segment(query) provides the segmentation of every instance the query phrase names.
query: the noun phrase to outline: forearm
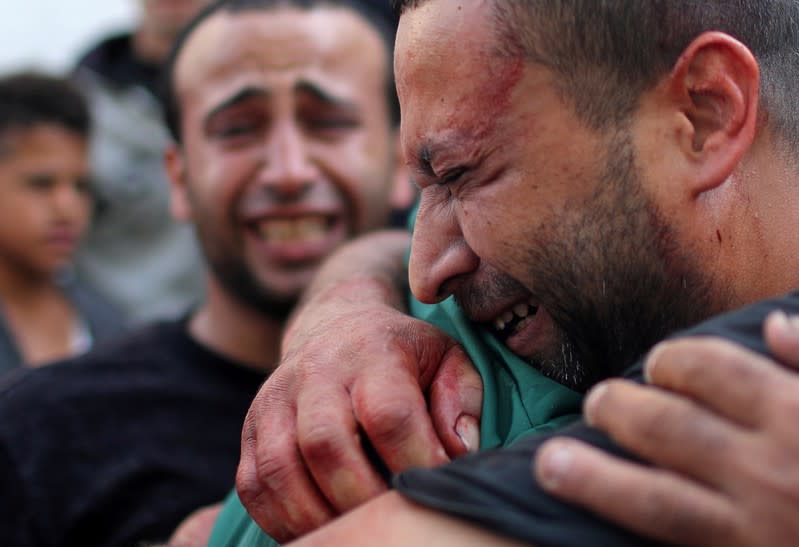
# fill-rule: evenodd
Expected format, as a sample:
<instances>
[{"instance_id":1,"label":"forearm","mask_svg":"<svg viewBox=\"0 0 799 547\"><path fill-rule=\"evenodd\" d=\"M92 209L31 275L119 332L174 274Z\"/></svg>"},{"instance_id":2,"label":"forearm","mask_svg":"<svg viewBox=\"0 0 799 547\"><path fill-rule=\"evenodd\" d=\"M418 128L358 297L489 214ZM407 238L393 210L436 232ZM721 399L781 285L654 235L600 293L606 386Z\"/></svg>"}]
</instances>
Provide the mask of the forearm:
<instances>
[{"instance_id":1,"label":"forearm","mask_svg":"<svg viewBox=\"0 0 799 547\"><path fill-rule=\"evenodd\" d=\"M347 246L324 266L282 339L281 361L253 401L242 431L242 454L236 481L239 497L259 526L275 539L283 541L297 537L381 494L387 487L383 471L397 472L412 466L431 468L478 445L479 434L467 426L479 423L482 394L481 379L456 341L436 326L406 314L405 303L407 291L404 261L410 238L403 232L381 232ZM468 446L459 431L474 441Z\"/></svg>"},{"instance_id":2,"label":"forearm","mask_svg":"<svg viewBox=\"0 0 799 547\"><path fill-rule=\"evenodd\" d=\"M303 295L291 318L286 333L288 337L301 314L307 309L334 302L345 304L380 304L389 306L401 311L406 311L407 273L405 258L410 242L410 234L403 230L385 230L361 237L343 246L326 260Z\"/></svg>"},{"instance_id":3,"label":"forearm","mask_svg":"<svg viewBox=\"0 0 799 547\"><path fill-rule=\"evenodd\" d=\"M387 493L343 516L317 531L302 538L291 545L297 547L307 547L341 545L346 545L350 547L380 545L385 547L415 545L426 545L468 547L503 546L510 547L522 545L510 539L497 536L463 521L454 519L409 502L396 493Z\"/></svg>"}]
</instances>

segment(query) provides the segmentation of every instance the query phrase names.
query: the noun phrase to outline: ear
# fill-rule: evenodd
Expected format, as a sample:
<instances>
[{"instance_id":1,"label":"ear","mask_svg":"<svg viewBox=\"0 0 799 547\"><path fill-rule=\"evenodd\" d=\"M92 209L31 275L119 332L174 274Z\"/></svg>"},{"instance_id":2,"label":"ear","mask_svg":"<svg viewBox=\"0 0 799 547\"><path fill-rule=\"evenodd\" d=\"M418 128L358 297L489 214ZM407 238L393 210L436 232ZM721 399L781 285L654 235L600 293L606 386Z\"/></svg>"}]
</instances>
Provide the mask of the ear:
<instances>
[{"instance_id":1,"label":"ear","mask_svg":"<svg viewBox=\"0 0 799 547\"><path fill-rule=\"evenodd\" d=\"M393 131L392 139L394 150L394 169L393 184L390 199L391 207L395 210L408 210L414 203L417 196L416 188L411 181L409 170L402 151L401 142L399 136L399 127Z\"/></svg>"},{"instance_id":2,"label":"ear","mask_svg":"<svg viewBox=\"0 0 799 547\"><path fill-rule=\"evenodd\" d=\"M759 66L753 54L742 44L730 36L719 32L706 32L697 37L684 51L669 77L669 94L680 106L682 115L679 134L679 144L692 169L691 192L698 194L719 186L729 177L754 142L757 127L759 90Z\"/></svg>"},{"instance_id":3,"label":"ear","mask_svg":"<svg viewBox=\"0 0 799 547\"><path fill-rule=\"evenodd\" d=\"M173 217L182 221L192 221L192 211L189 198L188 200L187 180L185 161L182 148L178 145L174 143L170 143L165 150L164 159L164 165L169 180L170 188L170 206Z\"/></svg>"}]
</instances>

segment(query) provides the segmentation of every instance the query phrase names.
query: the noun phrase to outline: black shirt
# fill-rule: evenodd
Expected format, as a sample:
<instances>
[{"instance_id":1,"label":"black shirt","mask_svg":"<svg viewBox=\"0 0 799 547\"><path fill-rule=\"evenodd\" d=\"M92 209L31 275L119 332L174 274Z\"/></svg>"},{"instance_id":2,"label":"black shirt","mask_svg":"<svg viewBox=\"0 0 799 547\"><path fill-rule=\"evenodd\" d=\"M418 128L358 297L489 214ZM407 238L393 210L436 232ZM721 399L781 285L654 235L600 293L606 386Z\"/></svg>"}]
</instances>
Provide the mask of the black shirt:
<instances>
[{"instance_id":1,"label":"black shirt","mask_svg":"<svg viewBox=\"0 0 799 547\"><path fill-rule=\"evenodd\" d=\"M615 547L653 545L657 543L626 531L582 509L551 497L535 482L531 469L531 462L539 446L554 435L574 437L616 455L632 460L639 460L618 447L604 434L580 422L551 435L523 439L509 448L484 452L461 458L445 466L432 470L414 469L398 475L394 485L403 495L422 505L465 519L498 533L542 547ZM761 354L768 354L762 334L763 321L769 312L780 309L790 313L799 313L799 291L785 297L762 302L738 311L716 317L678 335L683 336L711 335L731 340ZM643 380L641 359L625 376L639 382Z\"/></svg>"},{"instance_id":2,"label":"black shirt","mask_svg":"<svg viewBox=\"0 0 799 547\"><path fill-rule=\"evenodd\" d=\"M0 546L132 546L144 541L164 541L187 514L200 506L220 501L233 485L239 457L241 426L250 403L265 375L246 368L206 349L189 337L185 321L151 325L112 343L101 345L85 356L38 369L17 370L0 379Z\"/></svg>"}]
</instances>

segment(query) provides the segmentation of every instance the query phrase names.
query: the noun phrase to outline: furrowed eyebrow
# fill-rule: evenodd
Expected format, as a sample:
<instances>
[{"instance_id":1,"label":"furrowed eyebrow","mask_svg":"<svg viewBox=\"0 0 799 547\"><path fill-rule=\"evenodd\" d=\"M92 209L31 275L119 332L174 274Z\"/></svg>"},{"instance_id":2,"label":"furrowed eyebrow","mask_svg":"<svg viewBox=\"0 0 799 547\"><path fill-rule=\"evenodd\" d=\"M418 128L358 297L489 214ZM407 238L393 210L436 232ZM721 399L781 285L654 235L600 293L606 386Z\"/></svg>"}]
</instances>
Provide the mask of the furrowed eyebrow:
<instances>
[{"instance_id":1,"label":"furrowed eyebrow","mask_svg":"<svg viewBox=\"0 0 799 547\"><path fill-rule=\"evenodd\" d=\"M353 111L358 111L359 109L357 105L350 101L333 95L312 82L305 81L301 81L294 85L294 92L308 94L318 101Z\"/></svg>"},{"instance_id":2,"label":"furrowed eyebrow","mask_svg":"<svg viewBox=\"0 0 799 547\"><path fill-rule=\"evenodd\" d=\"M249 86L240 90L230 97L226 99L216 106L205 115L204 120L204 125L207 126L216 115L234 106L252 99L267 99L271 96L270 92L262 88Z\"/></svg>"}]
</instances>

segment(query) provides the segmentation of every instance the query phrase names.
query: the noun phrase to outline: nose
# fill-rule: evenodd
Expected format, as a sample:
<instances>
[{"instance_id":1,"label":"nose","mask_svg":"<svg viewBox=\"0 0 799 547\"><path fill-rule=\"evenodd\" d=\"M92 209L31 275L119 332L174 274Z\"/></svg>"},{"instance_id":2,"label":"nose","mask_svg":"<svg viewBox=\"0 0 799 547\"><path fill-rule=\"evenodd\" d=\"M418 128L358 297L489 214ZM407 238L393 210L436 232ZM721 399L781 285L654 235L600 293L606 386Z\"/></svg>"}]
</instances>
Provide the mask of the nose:
<instances>
[{"instance_id":1,"label":"nose","mask_svg":"<svg viewBox=\"0 0 799 547\"><path fill-rule=\"evenodd\" d=\"M409 266L409 276L410 288L419 301L430 304L439 302L450 296L469 273L475 271L479 264L479 258L471 249L463 237L456 214L449 205L437 205L426 190L422 192L420 205L415 222Z\"/></svg>"},{"instance_id":2,"label":"nose","mask_svg":"<svg viewBox=\"0 0 799 547\"><path fill-rule=\"evenodd\" d=\"M302 131L295 123L288 121L275 126L266 147L266 167L263 173L264 188L277 200L291 200L302 196L313 184L320 174L310 155L310 150Z\"/></svg>"},{"instance_id":3,"label":"nose","mask_svg":"<svg viewBox=\"0 0 799 547\"><path fill-rule=\"evenodd\" d=\"M75 183L71 180L62 180L56 185L52 194L52 202L55 210L59 218L63 220L74 221L78 221L89 207L90 200L89 196L77 188Z\"/></svg>"}]
</instances>

